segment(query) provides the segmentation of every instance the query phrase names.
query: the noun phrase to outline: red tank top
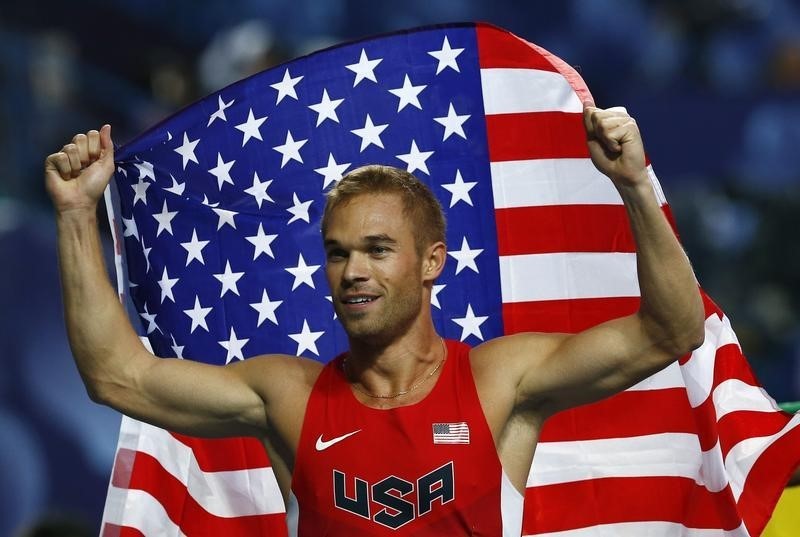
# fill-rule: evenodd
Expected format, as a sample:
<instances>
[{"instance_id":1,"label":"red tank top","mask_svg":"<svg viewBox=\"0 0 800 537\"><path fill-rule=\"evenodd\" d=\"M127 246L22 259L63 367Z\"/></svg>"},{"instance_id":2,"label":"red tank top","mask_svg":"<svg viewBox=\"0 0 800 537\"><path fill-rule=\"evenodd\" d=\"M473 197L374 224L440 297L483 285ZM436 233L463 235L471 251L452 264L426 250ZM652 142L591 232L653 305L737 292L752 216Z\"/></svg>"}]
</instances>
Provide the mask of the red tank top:
<instances>
[{"instance_id":1,"label":"red tank top","mask_svg":"<svg viewBox=\"0 0 800 537\"><path fill-rule=\"evenodd\" d=\"M448 355L434 389L418 404L385 410L369 408L356 399L342 369L343 356L339 356L324 368L315 384L308 402L295 463L292 488L298 503L298 533L299 537L348 536L501 536L501 466L492 437L478 398L469 360L469 348L460 342L447 341Z\"/></svg>"}]
</instances>

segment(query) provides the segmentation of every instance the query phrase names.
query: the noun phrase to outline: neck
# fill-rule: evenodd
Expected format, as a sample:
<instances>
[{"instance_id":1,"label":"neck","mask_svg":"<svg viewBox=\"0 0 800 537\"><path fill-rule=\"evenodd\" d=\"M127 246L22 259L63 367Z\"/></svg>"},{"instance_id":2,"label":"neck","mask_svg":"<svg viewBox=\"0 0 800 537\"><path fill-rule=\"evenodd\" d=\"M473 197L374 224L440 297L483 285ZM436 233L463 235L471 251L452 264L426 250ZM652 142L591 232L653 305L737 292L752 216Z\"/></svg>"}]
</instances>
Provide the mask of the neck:
<instances>
[{"instance_id":1,"label":"neck","mask_svg":"<svg viewBox=\"0 0 800 537\"><path fill-rule=\"evenodd\" d=\"M408 335L387 344L378 344L362 341L351 341L351 350L348 356L345 374L359 393L378 399L412 396L412 392L427 393L445 357L446 351L441 338L432 327L423 334Z\"/></svg>"}]
</instances>

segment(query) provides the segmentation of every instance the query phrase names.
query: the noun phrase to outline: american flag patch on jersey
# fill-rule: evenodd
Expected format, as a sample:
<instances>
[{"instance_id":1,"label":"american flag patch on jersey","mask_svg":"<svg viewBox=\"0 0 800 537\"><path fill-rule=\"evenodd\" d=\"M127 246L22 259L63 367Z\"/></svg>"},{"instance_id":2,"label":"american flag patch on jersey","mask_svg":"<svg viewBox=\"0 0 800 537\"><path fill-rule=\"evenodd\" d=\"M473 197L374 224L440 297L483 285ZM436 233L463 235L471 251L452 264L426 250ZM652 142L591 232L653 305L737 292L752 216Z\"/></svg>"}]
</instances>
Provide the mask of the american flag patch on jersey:
<instances>
[{"instance_id":1,"label":"american flag patch on jersey","mask_svg":"<svg viewBox=\"0 0 800 537\"><path fill-rule=\"evenodd\" d=\"M457 423L433 423L433 444L470 444L470 438L469 425L465 422Z\"/></svg>"}]
</instances>

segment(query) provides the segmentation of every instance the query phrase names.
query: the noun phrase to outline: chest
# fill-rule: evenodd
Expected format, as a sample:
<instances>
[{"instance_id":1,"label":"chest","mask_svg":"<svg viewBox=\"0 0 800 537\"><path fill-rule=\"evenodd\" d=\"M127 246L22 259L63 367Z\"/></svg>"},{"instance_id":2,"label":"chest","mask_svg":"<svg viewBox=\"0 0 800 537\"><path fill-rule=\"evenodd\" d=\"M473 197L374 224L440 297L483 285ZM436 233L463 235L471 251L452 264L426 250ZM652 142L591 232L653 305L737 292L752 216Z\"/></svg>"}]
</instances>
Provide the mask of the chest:
<instances>
[{"instance_id":1,"label":"chest","mask_svg":"<svg viewBox=\"0 0 800 537\"><path fill-rule=\"evenodd\" d=\"M425 400L415 405L385 410L369 408L356 401L348 386L334 383L313 396L309 401L291 487L299 503L301 535L345 535L344 530L361 535L381 535L384 529L408 531L415 535L436 535L449 534L482 535L499 524L499 495L502 471L493 440L473 386L461 387L445 380Z\"/></svg>"}]
</instances>

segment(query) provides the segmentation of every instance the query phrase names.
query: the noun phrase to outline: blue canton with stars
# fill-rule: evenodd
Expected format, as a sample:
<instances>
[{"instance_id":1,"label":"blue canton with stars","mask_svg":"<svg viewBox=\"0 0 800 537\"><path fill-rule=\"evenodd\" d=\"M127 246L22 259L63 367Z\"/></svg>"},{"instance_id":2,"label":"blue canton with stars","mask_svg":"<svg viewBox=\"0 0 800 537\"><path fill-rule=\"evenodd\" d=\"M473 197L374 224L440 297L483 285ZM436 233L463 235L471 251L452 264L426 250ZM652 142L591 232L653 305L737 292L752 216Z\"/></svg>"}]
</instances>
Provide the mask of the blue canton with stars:
<instances>
[{"instance_id":1,"label":"blue canton with stars","mask_svg":"<svg viewBox=\"0 0 800 537\"><path fill-rule=\"evenodd\" d=\"M326 362L347 348L346 336L335 318L324 270L325 259L319 226L325 191L348 171L365 164L382 163L407 169L430 186L445 208L448 220L448 258L445 271L436 283L432 309L437 328L443 336L474 344L502 334L502 310L494 215L475 29L467 25L432 28L386 36L336 47L275 67L226 88L175 114L117 152L118 223L123 236L130 298L155 353L221 364L263 353L288 353Z\"/></svg>"}]
</instances>

